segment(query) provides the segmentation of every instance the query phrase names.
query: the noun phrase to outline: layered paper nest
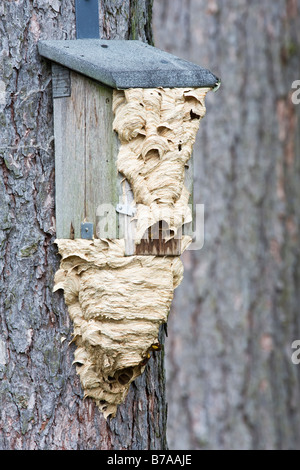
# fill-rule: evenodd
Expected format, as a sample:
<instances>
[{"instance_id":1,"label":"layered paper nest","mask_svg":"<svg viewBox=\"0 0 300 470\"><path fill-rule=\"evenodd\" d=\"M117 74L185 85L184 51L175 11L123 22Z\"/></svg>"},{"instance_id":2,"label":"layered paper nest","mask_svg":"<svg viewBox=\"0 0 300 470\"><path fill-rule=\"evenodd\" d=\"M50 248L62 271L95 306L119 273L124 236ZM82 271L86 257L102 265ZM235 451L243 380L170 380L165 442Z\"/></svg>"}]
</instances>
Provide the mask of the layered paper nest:
<instances>
[{"instance_id":1,"label":"layered paper nest","mask_svg":"<svg viewBox=\"0 0 300 470\"><path fill-rule=\"evenodd\" d=\"M179 257L124 256L124 240L109 241L76 239L78 240L56 240L62 260L60 269L56 273L54 290L63 289L66 303L74 326L73 336L77 347L74 360L84 391L85 397L93 397L105 417L114 416L118 405L124 401L131 382L142 373L152 351L159 348L158 339L159 326L167 321L174 290L182 280L183 268Z\"/></svg>"},{"instance_id":2,"label":"layered paper nest","mask_svg":"<svg viewBox=\"0 0 300 470\"><path fill-rule=\"evenodd\" d=\"M191 210L188 205L190 195L184 184L185 174L185 168L190 158L201 118L205 115L205 97L210 88L163 88L147 89L137 88L125 90L114 90L113 99L113 109L115 114L114 129L118 134L121 145L118 156L117 165L119 172L125 176L131 186L137 208L136 243L139 243L148 228L161 220L165 220L171 233L171 237L176 235L179 228L192 220Z\"/></svg>"}]
</instances>

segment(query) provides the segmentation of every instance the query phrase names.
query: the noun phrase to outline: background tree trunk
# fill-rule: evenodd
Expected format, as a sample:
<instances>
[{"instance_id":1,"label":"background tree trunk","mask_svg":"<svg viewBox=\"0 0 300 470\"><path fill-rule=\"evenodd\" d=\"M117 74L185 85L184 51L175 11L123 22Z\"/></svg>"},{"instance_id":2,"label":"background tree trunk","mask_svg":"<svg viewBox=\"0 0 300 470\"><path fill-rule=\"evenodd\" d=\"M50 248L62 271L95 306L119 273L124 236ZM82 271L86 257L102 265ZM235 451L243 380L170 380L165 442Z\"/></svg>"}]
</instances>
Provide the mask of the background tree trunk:
<instances>
[{"instance_id":1,"label":"background tree trunk","mask_svg":"<svg viewBox=\"0 0 300 470\"><path fill-rule=\"evenodd\" d=\"M116 419L106 422L91 399L84 400L78 377L72 364L74 347L69 345L72 327L61 293L52 293L54 275L59 265L55 241L53 127L50 67L37 53L38 39L75 39L74 0L44 0L34 1L20 0L0 2L1 67L0 72L1 87L0 108L1 131L0 140L0 387L0 449L162 449L166 447L166 405L164 395L163 354L151 359L144 375L132 385L125 404L120 406ZM100 4L100 30L103 38L134 38L151 42L151 0L120 1L102 0Z\"/></svg>"},{"instance_id":2,"label":"background tree trunk","mask_svg":"<svg viewBox=\"0 0 300 470\"><path fill-rule=\"evenodd\" d=\"M207 115L201 123L195 154L195 192L196 202L205 204L205 245L201 251L184 253L185 279L177 290L169 320L169 337L167 343L168 440L170 449L300 449L300 367L291 362L291 343L300 337L300 270L299 253L300 185L299 106L291 102L292 82L300 78L300 0L279 0L275 2L235 0L155 0L154 5L154 37L156 46L205 66L222 79L222 86L218 92L207 96Z\"/></svg>"}]
</instances>

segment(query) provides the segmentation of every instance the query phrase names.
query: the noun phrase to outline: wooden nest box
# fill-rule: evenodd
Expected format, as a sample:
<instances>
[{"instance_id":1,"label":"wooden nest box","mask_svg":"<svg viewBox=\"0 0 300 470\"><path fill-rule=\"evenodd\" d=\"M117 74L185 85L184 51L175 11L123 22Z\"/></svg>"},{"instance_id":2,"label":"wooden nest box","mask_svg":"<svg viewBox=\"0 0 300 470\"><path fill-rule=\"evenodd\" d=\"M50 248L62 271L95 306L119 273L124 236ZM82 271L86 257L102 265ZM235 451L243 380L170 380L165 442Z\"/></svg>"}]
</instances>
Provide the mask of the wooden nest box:
<instances>
[{"instance_id":1,"label":"wooden nest box","mask_svg":"<svg viewBox=\"0 0 300 470\"><path fill-rule=\"evenodd\" d=\"M164 223L160 220L156 225L157 237L153 237L154 227L148 229L137 245L134 240L134 219L138 204L128 180L117 169L117 159L121 144L117 133L113 127L115 117L113 105L117 90L152 89L208 88L215 89L220 81L208 70L138 41L87 39L77 40L54 40L40 41L38 46L40 54L52 62L52 80L54 107L55 164L56 186L56 217L57 239L88 238L125 239L126 255L180 255L180 237L164 239ZM191 158L185 169L185 185L190 195L189 203L192 204L193 184L193 166ZM182 233L188 234L191 229L187 223ZM165 132L171 130L163 122ZM191 111L191 119L198 116ZM182 151L180 142L177 151ZM187 99L194 98L187 93Z\"/></svg>"}]
</instances>

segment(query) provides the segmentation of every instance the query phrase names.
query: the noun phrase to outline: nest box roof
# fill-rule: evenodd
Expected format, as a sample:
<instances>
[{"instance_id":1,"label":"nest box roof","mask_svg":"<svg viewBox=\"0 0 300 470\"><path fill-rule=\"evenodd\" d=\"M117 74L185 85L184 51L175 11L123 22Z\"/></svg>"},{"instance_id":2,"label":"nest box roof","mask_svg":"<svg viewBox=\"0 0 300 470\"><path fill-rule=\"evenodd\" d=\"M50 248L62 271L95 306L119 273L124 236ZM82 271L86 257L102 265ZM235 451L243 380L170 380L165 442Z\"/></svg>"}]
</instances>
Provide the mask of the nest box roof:
<instances>
[{"instance_id":1,"label":"nest box roof","mask_svg":"<svg viewBox=\"0 0 300 470\"><path fill-rule=\"evenodd\" d=\"M219 79L207 69L163 51L137 40L120 40L78 39L76 40L44 40L38 42L39 53L44 57L98 81L111 87L119 89L136 88L154 88L158 87L171 88L176 87L180 88L189 87L209 87L216 88L219 84Z\"/></svg>"}]
</instances>

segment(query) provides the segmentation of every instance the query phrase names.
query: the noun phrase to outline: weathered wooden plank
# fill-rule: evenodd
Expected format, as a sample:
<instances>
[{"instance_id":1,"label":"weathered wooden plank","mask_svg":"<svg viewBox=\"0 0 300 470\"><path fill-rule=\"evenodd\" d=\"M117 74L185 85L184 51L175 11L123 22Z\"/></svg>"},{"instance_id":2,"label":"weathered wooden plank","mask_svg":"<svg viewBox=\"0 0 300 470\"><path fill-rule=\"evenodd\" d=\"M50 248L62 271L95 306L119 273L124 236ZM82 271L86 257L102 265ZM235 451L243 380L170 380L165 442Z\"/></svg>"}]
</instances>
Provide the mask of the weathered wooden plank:
<instances>
[{"instance_id":1,"label":"weathered wooden plank","mask_svg":"<svg viewBox=\"0 0 300 470\"><path fill-rule=\"evenodd\" d=\"M86 131L85 140L86 178L85 201L85 214L86 220L95 223L95 228L94 235L96 235L96 213L97 215L97 224L101 223L101 216L106 219L105 223L103 227L105 233L99 233L98 236L108 238L118 238L118 231L117 216L115 208L119 200L118 187L118 174L116 164L116 160L118 152L118 139L113 129L112 93L112 89L101 85L91 79L83 78L85 84L86 102Z\"/></svg>"},{"instance_id":2,"label":"weathered wooden plank","mask_svg":"<svg viewBox=\"0 0 300 470\"><path fill-rule=\"evenodd\" d=\"M116 165L116 161L118 150L118 139L113 130L112 89L100 85L94 81L71 71L72 90L70 98L58 98L54 100L55 142L56 164L56 214L57 238L77 238L81 236L80 228L83 221L94 223L94 233L96 237L97 224L101 226L106 230L100 230L99 236L109 238L118 238L118 226L115 208L118 201L118 175Z\"/></svg>"},{"instance_id":3,"label":"weathered wooden plank","mask_svg":"<svg viewBox=\"0 0 300 470\"><path fill-rule=\"evenodd\" d=\"M72 73L71 79L72 83L72 92L71 97L58 98L54 100L54 119L55 153L56 221L56 234L57 238L76 238L80 237L80 225L84 218L85 165L84 157L85 147L85 86L82 78L78 75Z\"/></svg>"},{"instance_id":4,"label":"weathered wooden plank","mask_svg":"<svg viewBox=\"0 0 300 470\"><path fill-rule=\"evenodd\" d=\"M53 98L69 97L71 94L71 86L70 71L69 69L58 64L52 63L52 94Z\"/></svg>"}]
</instances>

